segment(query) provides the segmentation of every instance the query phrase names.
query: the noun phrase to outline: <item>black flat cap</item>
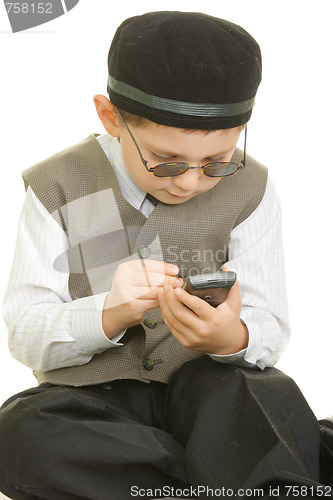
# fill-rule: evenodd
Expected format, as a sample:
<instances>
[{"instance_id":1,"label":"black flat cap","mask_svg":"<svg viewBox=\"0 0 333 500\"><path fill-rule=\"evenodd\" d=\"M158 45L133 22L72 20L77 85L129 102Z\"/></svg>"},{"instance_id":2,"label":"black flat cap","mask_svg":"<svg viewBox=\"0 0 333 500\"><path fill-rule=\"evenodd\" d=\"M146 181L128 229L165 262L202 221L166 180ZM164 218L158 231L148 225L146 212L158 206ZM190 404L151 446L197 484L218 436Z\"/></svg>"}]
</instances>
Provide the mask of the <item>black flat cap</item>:
<instances>
[{"instance_id":1,"label":"black flat cap","mask_svg":"<svg viewBox=\"0 0 333 500\"><path fill-rule=\"evenodd\" d=\"M153 12L127 19L118 28L111 45L108 58L109 77L108 82L108 92L112 103L120 109L143 117L160 124L176 127L194 129L222 129L236 127L245 123L250 119L257 89L261 80L261 55L259 45L243 28L227 21L200 13L165 11L167 12Z\"/></svg>"}]
</instances>

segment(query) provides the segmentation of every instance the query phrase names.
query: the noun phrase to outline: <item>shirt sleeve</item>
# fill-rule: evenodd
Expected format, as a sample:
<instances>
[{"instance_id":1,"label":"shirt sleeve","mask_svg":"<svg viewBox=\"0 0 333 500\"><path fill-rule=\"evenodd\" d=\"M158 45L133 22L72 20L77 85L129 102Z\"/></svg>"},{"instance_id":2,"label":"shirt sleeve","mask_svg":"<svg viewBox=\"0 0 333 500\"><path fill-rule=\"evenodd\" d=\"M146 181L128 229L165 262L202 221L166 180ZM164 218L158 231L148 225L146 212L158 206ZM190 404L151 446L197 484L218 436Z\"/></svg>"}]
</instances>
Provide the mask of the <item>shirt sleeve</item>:
<instances>
[{"instance_id":1,"label":"shirt sleeve","mask_svg":"<svg viewBox=\"0 0 333 500\"><path fill-rule=\"evenodd\" d=\"M281 207L276 189L271 180L268 179L266 190L261 202L255 211L244 221L232 231L229 246L229 260L225 265L236 273L240 285L242 300L241 320L245 323L249 331L249 343L247 348L235 354L222 356L210 355L216 361L263 369L276 363L280 357L288 343L290 335L290 327L289 322L281 228Z\"/></svg>"},{"instance_id":2,"label":"shirt sleeve","mask_svg":"<svg viewBox=\"0 0 333 500\"><path fill-rule=\"evenodd\" d=\"M8 285L3 304L3 314L9 333L9 348L13 356L19 361L37 371L42 371L87 363L94 355L112 347L122 346L117 342L125 332L122 332L111 340L106 337L102 327L102 312L107 293L97 295L72 301L68 289L68 273L55 271L53 264L56 257L66 251L68 247L67 236L32 191L29 186L19 221L16 247Z\"/></svg>"}]
</instances>

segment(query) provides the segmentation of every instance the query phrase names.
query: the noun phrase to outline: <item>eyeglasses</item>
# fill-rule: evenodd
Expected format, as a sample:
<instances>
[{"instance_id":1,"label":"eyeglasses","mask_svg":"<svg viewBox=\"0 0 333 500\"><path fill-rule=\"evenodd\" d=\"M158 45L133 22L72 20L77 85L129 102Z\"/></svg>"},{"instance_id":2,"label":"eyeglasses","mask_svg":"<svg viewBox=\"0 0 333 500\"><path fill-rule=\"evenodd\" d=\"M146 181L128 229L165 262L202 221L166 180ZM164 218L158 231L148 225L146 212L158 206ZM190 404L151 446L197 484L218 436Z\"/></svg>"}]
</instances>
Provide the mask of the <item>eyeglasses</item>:
<instances>
[{"instance_id":1,"label":"eyeglasses","mask_svg":"<svg viewBox=\"0 0 333 500\"><path fill-rule=\"evenodd\" d=\"M139 154L141 160L147 171L152 173L156 176L161 178L168 177L174 177L185 173L190 169L201 169L204 174L209 177L228 177L245 168L246 164L246 150L247 128L246 123L244 131L245 133L244 144L244 153L243 158L239 164L231 162L213 162L197 167L191 167L188 163L182 162L170 162L162 163L150 168L148 166L148 161L144 159L140 149L127 123L118 110L119 115L131 137Z\"/></svg>"}]
</instances>

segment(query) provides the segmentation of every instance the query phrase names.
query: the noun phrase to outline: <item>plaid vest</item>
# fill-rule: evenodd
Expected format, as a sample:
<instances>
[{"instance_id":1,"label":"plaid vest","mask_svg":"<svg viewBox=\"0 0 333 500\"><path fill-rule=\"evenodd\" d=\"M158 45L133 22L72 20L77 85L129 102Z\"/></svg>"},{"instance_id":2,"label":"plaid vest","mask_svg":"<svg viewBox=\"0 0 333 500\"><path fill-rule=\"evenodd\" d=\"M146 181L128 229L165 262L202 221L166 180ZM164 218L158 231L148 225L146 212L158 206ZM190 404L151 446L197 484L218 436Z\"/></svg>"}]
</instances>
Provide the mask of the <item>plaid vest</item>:
<instances>
[{"instance_id":1,"label":"plaid vest","mask_svg":"<svg viewBox=\"0 0 333 500\"><path fill-rule=\"evenodd\" d=\"M73 300L105 292L111 289L113 277L119 264L130 259L146 258L169 262L178 265L182 277L197 273L218 271L228 259L228 245L231 231L248 217L258 206L264 194L267 180L267 169L248 155L246 169L236 175L223 179L211 190L179 205L158 204L148 218L128 203L121 193L112 167L95 136L91 135L81 142L22 172L26 188L30 185L35 194L67 235L69 248L63 255L58 256L54 263L55 270L69 273L69 292ZM129 328L122 339L123 346L109 349L96 355L85 365L68 367L35 374L39 383L46 382L76 386L102 383L118 379L136 379L148 382L152 380L166 382L186 362L204 354L183 347L173 336L163 322L159 309L148 311L142 324ZM242 152L236 149L232 160L238 162L242 157Z\"/></svg>"}]
</instances>

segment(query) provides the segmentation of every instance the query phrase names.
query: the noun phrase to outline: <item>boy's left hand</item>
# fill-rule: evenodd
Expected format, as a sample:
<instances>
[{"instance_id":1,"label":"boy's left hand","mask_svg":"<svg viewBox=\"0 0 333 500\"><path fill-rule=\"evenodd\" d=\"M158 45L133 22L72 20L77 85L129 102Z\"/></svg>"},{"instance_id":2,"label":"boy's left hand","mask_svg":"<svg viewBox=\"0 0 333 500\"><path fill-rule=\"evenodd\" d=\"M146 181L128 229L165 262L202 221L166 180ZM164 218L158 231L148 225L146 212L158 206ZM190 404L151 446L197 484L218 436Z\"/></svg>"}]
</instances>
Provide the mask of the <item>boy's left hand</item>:
<instances>
[{"instance_id":1,"label":"boy's left hand","mask_svg":"<svg viewBox=\"0 0 333 500\"><path fill-rule=\"evenodd\" d=\"M166 286L158 296L161 314L165 323L178 341L186 348L207 353L220 355L233 354L247 347L248 343L248 331L246 326L240 321L241 299L239 284L237 280L226 297L225 301L216 308L213 307L198 297L190 294L183 289Z\"/></svg>"}]
</instances>

